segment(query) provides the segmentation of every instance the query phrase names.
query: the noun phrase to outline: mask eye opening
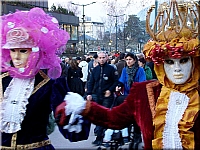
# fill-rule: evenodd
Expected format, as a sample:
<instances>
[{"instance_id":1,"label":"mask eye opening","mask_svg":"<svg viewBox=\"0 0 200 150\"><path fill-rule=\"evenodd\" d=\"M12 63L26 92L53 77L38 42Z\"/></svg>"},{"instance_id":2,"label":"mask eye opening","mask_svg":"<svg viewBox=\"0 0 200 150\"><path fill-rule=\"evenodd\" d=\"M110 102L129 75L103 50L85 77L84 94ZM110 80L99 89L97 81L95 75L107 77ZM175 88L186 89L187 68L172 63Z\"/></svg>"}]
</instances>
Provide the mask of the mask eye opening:
<instances>
[{"instance_id":1,"label":"mask eye opening","mask_svg":"<svg viewBox=\"0 0 200 150\"><path fill-rule=\"evenodd\" d=\"M170 65L174 64L174 61L170 59L166 59L165 62L165 63Z\"/></svg>"},{"instance_id":2,"label":"mask eye opening","mask_svg":"<svg viewBox=\"0 0 200 150\"><path fill-rule=\"evenodd\" d=\"M188 62L189 61L189 57L185 57L185 58L180 59L180 63L183 64Z\"/></svg>"},{"instance_id":3,"label":"mask eye opening","mask_svg":"<svg viewBox=\"0 0 200 150\"><path fill-rule=\"evenodd\" d=\"M20 52L21 53L27 53L29 51L25 49L21 49Z\"/></svg>"},{"instance_id":4,"label":"mask eye opening","mask_svg":"<svg viewBox=\"0 0 200 150\"><path fill-rule=\"evenodd\" d=\"M10 51L15 52L15 49L10 49Z\"/></svg>"}]
</instances>

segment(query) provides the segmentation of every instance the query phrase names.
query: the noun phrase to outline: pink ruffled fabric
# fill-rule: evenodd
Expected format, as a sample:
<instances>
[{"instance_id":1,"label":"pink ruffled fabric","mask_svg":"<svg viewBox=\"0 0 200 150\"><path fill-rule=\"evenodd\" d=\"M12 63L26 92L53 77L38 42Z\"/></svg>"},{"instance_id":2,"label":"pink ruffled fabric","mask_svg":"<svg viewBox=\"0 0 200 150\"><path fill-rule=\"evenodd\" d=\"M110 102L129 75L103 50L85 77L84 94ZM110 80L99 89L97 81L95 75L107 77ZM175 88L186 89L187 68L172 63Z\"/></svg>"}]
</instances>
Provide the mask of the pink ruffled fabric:
<instances>
[{"instance_id":1,"label":"pink ruffled fabric","mask_svg":"<svg viewBox=\"0 0 200 150\"><path fill-rule=\"evenodd\" d=\"M40 8L34 8L29 11L19 11L19 10L12 14L1 16L2 23L1 34L2 32L2 37L1 41L2 47L6 44L6 33L12 29L20 27L25 28L28 32L29 36L33 39L35 47L40 49L38 51L34 51L34 47L32 48L32 52L29 57L27 64L24 70L20 70L11 66L10 63L11 59L10 54L10 50L2 48L2 53L1 57L2 63L2 71L8 71L12 77L21 78L32 78L37 74L40 69L48 69L48 76L51 78L57 78L61 75L60 58L55 54L61 54L65 50L65 46L70 37L66 31L59 29L59 25L57 19L47 14Z\"/></svg>"}]
</instances>

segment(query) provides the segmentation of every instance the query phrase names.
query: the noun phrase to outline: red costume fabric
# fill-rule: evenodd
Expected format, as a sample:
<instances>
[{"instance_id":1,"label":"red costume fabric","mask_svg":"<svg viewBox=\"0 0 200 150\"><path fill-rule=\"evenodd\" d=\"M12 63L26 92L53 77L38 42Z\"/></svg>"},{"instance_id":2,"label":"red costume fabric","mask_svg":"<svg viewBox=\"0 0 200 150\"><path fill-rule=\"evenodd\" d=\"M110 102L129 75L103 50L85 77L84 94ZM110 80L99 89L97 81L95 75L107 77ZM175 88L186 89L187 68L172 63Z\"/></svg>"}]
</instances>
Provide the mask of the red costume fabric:
<instances>
[{"instance_id":1,"label":"red costume fabric","mask_svg":"<svg viewBox=\"0 0 200 150\"><path fill-rule=\"evenodd\" d=\"M154 115L153 107L155 106L156 102L157 99L160 93L162 87L160 83L159 82L154 80L149 80L151 81L147 81L139 83L134 83L131 88L130 93L122 104L116 107L115 107L111 110L107 108L100 106L94 102L90 102L90 109L88 113L83 115L87 118L92 122L97 125L103 126L108 128L117 129L121 129L126 127L130 125L135 121L137 122L140 127L141 131L143 135L144 145L144 149L152 149L152 142L154 135L154 127L152 119ZM198 115L195 121L195 123L192 130L193 130L195 138L195 149L199 149L200 147L200 119L199 115Z\"/></svg>"}]
</instances>

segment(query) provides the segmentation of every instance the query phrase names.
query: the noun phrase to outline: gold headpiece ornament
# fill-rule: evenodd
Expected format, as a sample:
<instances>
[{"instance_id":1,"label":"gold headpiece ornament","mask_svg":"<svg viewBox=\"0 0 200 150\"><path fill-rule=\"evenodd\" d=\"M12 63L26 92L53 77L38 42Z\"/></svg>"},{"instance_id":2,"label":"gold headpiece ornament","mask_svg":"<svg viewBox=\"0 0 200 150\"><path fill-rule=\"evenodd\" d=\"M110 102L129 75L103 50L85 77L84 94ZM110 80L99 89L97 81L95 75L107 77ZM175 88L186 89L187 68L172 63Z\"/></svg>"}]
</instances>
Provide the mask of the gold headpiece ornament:
<instances>
[{"instance_id":1,"label":"gold headpiece ornament","mask_svg":"<svg viewBox=\"0 0 200 150\"><path fill-rule=\"evenodd\" d=\"M163 62L165 57L167 56L171 58L179 58L186 55L195 57L200 55L199 50L198 28L198 24L199 20L198 11L200 11L199 5L193 1L187 2L183 2L183 0L180 0L179 3L175 0L171 0L170 5L165 2L160 5L158 10L158 14L151 29L150 22L150 17L153 10L156 6L153 6L148 10L146 18L146 28L148 32L152 39L147 42L144 47L143 53L144 53L147 59L152 59L153 63L159 64Z\"/></svg>"}]
</instances>

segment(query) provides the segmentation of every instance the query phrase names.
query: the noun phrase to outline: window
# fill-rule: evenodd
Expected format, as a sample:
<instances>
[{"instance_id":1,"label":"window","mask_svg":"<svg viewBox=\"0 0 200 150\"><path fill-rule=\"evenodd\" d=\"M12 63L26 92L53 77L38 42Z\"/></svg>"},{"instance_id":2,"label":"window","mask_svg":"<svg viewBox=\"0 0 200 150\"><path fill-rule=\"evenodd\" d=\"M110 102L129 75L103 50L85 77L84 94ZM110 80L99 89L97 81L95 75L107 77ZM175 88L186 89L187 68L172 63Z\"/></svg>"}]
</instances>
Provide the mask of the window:
<instances>
[{"instance_id":1,"label":"window","mask_svg":"<svg viewBox=\"0 0 200 150\"><path fill-rule=\"evenodd\" d=\"M76 26L71 26L71 30L72 28L71 33L71 40L78 40L78 27Z\"/></svg>"}]
</instances>

